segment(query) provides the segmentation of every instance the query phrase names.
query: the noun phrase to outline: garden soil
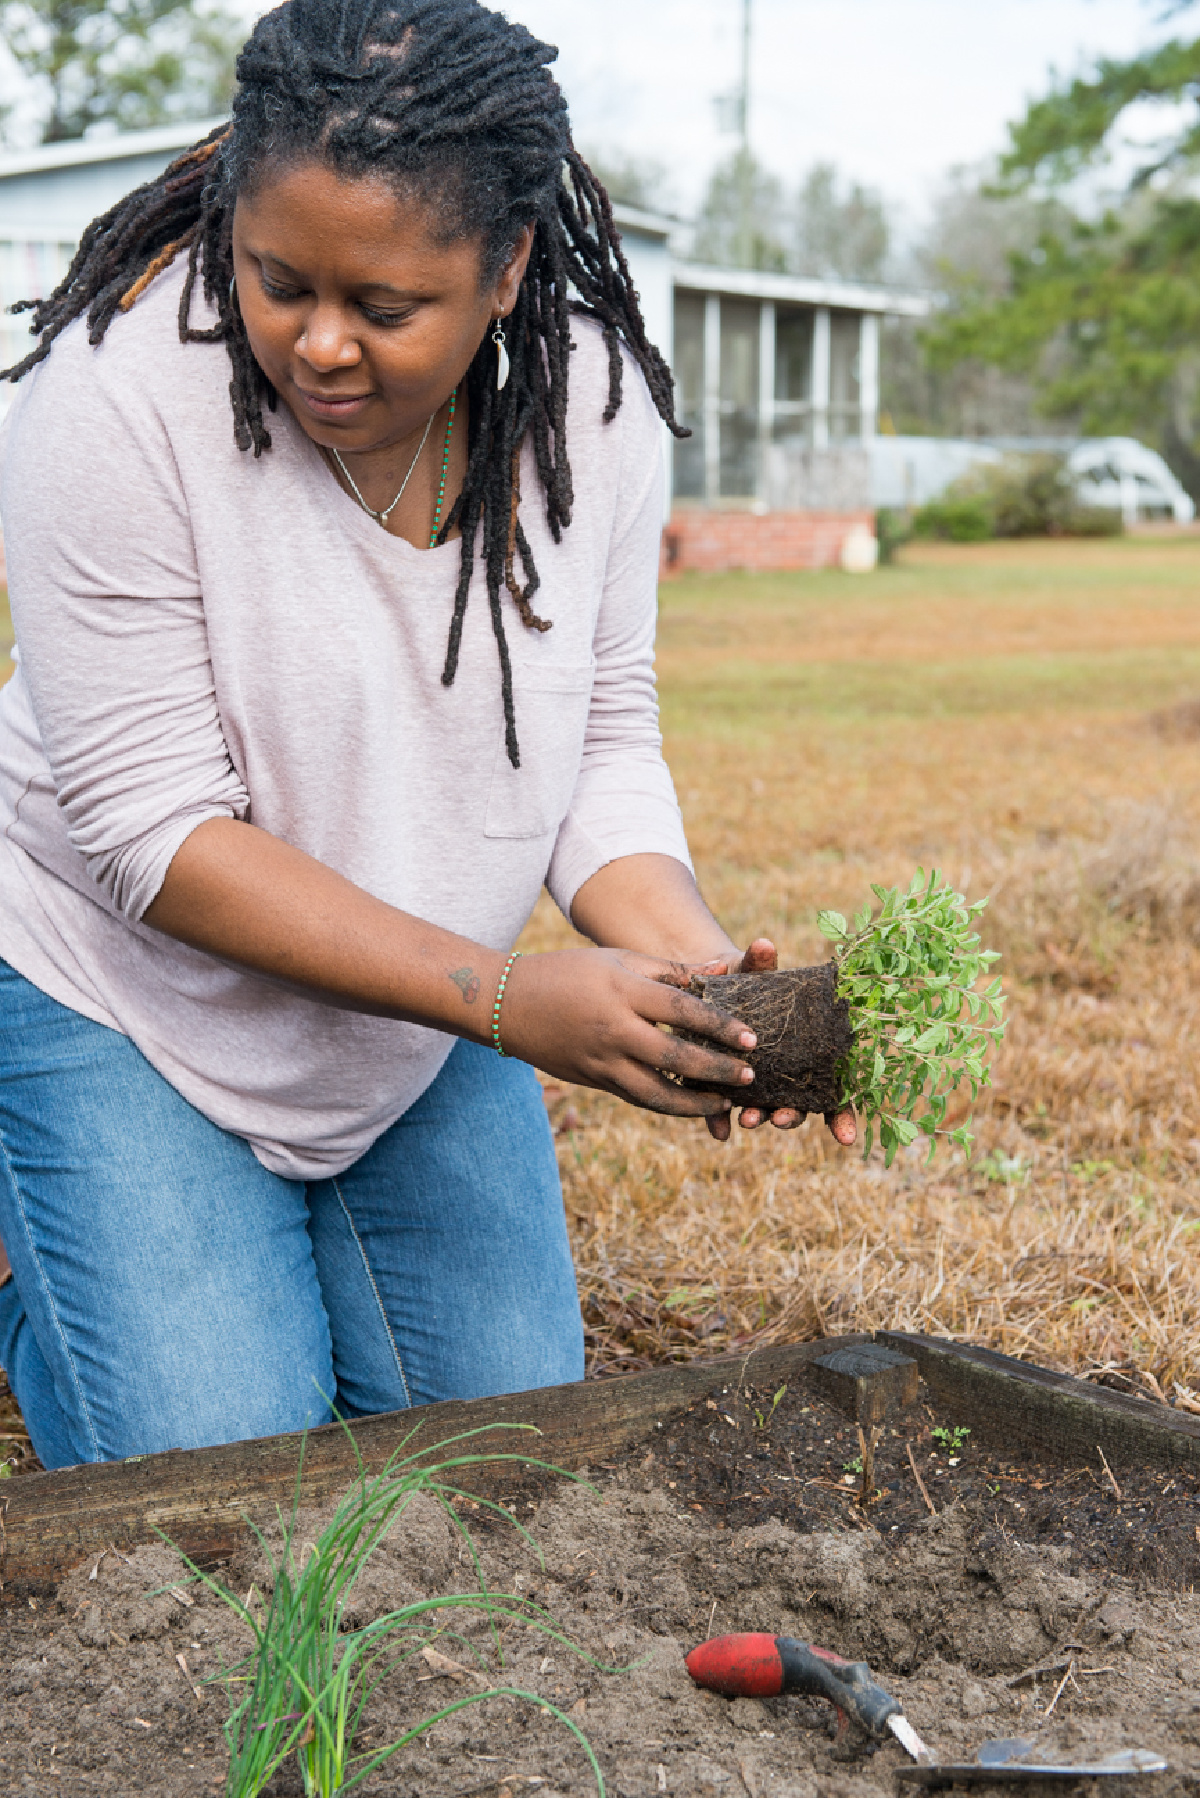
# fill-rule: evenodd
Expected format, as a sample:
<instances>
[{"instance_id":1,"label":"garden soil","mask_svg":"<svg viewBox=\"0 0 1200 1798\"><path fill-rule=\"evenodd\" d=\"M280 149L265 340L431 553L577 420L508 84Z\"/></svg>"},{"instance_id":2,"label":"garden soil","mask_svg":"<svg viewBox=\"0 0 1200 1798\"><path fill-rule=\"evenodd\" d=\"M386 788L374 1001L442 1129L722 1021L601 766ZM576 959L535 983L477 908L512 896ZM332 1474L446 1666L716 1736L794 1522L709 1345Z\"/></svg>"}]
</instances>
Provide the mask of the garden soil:
<instances>
[{"instance_id":1,"label":"garden soil","mask_svg":"<svg viewBox=\"0 0 1200 1798\"><path fill-rule=\"evenodd\" d=\"M379 1747L442 1706L499 1682L522 1687L563 1709L591 1741L614 1798L890 1798L905 1757L894 1741L878 1748L850 1730L839 1739L832 1709L810 1699L728 1700L693 1687L682 1657L701 1638L738 1629L790 1634L869 1661L939 1759L969 1760L990 1737L1029 1736L1050 1756L1088 1759L1121 1746L1161 1751L1171 1771L1137 1783L1153 1798L1200 1793L1200 1492L1192 1475L1046 1466L953 1442L954 1421L919 1405L886 1428L876 1456L877 1497L862 1511L856 1428L799 1386L777 1394L719 1387L622 1456L589 1471L593 1486L555 1481L507 1500L541 1551L480 1505L459 1504L491 1586L539 1603L590 1661L530 1627L508 1626L499 1654L480 1615L460 1616L436 1641L437 1661L415 1655L371 1700L362 1746ZM180 1564L165 1546L81 1566L50 1597L12 1602L0 1614L0 1788L7 1794L203 1794L225 1787L224 1691L206 1680L247 1648L240 1624L204 1587L178 1584ZM440 1722L358 1789L402 1798L558 1798L597 1790L578 1743L558 1721L532 1705L491 1697ZM423 1595L475 1589L470 1556L435 1501L418 1497L359 1582L354 1623ZM240 1592L269 1585L262 1555L252 1548L217 1572ZM275 1798L302 1791L292 1765L266 1789ZM299 1539L311 1540L329 1512L303 1516Z\"/></svg>"}]
</instances>

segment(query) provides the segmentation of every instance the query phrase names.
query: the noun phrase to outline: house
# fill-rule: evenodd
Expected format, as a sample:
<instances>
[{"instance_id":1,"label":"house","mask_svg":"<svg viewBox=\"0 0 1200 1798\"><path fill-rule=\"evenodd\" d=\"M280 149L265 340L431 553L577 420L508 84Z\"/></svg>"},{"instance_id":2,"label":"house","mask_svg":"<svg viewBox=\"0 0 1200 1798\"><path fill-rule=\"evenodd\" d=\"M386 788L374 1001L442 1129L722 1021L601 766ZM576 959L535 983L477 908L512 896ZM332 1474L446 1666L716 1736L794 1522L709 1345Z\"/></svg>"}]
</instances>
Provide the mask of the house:
<instances>
[{"instance_id":1,"label":"house","mask_svg":"<svg viewBox=\"0 0 1200 1798\"><path fill-rule=\"evenodd\" d=\"M14 302L50 293L65 274L86 224L135 188L155 178L174 157L213 128L217 119L139 132L65 142L0 156L0 367L9 367L30 348L27 320L8 314ZM10 395L0 388L0 408Z\"/></svg>"},{"instance_id":2,"label":"house","mask_svg":"<svg viewBox=\"0 0 1200 1798\"><path fill-rule=\"evenodd\" d=\"M669 568L792 567L836 563L849 528L872 517L869 445L875 435L878 404L880 320L886 313L920 317L930 308L927 296L856 284L700 266L674 254L675 221L619 204L613 208L651 338L664 350L676 377L678 411L691 436L663 446L670 470L670 506L664 534L664 565ZM0 158L0 367L14 363L29 347L27 322L6 311L17 300L44 295L63 277L85 224L161 169L218 121L57 144ZM0 388L0 409L11 391Z\"/></svg>"}]
</instances>

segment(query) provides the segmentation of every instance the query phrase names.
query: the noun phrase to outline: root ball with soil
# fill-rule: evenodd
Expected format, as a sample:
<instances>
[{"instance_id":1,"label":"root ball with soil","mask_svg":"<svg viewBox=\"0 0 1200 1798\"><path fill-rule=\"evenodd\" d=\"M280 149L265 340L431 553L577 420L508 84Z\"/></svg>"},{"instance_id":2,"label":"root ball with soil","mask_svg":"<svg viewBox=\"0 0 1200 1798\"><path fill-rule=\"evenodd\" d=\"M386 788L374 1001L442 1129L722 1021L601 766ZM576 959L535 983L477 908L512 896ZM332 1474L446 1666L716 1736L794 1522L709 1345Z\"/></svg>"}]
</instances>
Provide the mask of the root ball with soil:
<instances>
[{"instance_id":1,"label":"root ball with soil","mask_svg":"<svg viewBox=\"0 0 1200 1798\"><path fill-rule=\"evenodd\" d=\"M818 1111L831 1119L842 1106L840 1072L852 1052L854 1037L848 1002L837 994L837 967L832 961L822 965L775 972L698 977L690 984L699 995L745 1023L757 1035L757 1048L744 1057L754 1070L753 1104L766 1112L787 1108L806 1114Z\"/></svg>"}]
</instances>

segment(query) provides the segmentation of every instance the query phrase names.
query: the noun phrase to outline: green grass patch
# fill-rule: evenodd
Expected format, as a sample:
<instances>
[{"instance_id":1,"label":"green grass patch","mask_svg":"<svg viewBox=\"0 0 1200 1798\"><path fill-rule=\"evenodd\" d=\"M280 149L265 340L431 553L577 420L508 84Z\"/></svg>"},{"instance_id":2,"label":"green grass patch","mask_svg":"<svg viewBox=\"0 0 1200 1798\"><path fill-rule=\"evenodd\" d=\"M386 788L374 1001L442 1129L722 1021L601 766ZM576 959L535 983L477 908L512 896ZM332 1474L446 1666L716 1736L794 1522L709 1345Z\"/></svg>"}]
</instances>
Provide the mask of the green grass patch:
<instances>
[{"instance_id":1,"label":"green grass patch","mask_svg":"<svg viewBox=\"0 0 1200 1798\"><path fill-rule=\"evenodd\" d=\"M776 729L790 721L812 716L921 718L1088 711L1131 711L1169 705L1200 690L1200 648L1136 651L1120 650L1105 654L1007 656L990 659L914 662L864 661L767 664L733 660L724 663L718 677L707 671L694 677L675 668L662 678L663 723L672 736L719 732L742 736Z\"/></svg>"},{"instance_id":2,"label":"green grass patch","mask_svg":"<svg viewBox=\"0 0 1200 1798\"><path fill-rule=\"evenodd\" d=\"M838 570L759 573L688 574L663 583L659 594L663 626L669 633L690 614L710 615L736 630L748 610L824 619L846 608L892 616L898 608L920 614L930 600L949 599L986 609L1028 600L1051 601L1056 612L1076 605L1090 613L1099 606L1122 609L1151 597L1156 605L1173 598L1183 611L1197 612L1200 538L1184 535L1178 538L1125 538L1085 544L1038 543L939 550L910 550L895 564L865 576L849 576Z\"/></svg>"},{"instance_id":3,"label":"green grass patch","mask_svg":"<svg viewBox=\"0 0 1200 1798\"><path fill-rule=\"evenodd\" d=\"M1044 544L911 552L912 561L857 579L835 571L817 573L692 575L662 587L659 647L664 724L671 735L771 735L802 717L908 719L1139 711L1162 707L1200 691L1200 540L1185 538L1131 538L1085 545Z\"/></svg>"}]
</instances>

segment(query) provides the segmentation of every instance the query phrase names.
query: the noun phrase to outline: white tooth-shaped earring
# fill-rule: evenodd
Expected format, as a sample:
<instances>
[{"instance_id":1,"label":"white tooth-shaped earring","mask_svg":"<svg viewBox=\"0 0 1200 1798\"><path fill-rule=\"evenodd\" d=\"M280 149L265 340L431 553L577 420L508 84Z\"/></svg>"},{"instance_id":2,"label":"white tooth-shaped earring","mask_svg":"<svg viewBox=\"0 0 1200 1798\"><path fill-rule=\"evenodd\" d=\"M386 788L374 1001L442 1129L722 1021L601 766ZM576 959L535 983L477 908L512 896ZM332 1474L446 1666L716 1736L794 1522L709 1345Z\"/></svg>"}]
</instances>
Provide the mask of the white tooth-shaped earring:
<instances>
[{"instance_id":1,"label":"white tooth-shaped earring","mask_svg":"<svg viewBox=\"0 0 1200 1798\"><path fill-rule=\"evenodd\" d=\"M492 335L492 340L496 347L497 355L497 371L496 382L497 392L501 391L507 384L510 372L510 361L506 347L506 336L498 319Z\"/></svg>"}]
</instances>

